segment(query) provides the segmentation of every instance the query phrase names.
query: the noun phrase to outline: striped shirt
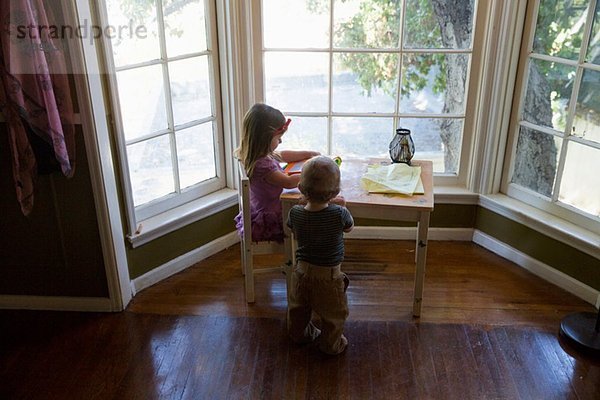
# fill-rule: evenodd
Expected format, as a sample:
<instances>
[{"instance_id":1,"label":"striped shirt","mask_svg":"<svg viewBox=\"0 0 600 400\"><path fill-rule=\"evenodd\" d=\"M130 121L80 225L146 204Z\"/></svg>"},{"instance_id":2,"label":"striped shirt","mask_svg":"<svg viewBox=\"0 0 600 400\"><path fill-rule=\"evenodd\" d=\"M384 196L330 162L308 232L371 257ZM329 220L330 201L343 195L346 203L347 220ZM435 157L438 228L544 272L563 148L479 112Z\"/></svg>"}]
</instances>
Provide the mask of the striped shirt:
<instances>
[{"instance_id":1,"label":"striped shirt","mask_svg":"<svg viewBox=\"0 0 600 400\"><path fill-rule=\"evenodd\" d=\"M296 252L296 259L320 266L335 266L342 263L344 256L343 230L353 227L353 219L349 211L344 207L331 203L327 208L319 211L306 211L302 205L296 205L290 210L287 222L288 227L293 231L298 243L298 248Z\"/></svg>"}]
</instances>

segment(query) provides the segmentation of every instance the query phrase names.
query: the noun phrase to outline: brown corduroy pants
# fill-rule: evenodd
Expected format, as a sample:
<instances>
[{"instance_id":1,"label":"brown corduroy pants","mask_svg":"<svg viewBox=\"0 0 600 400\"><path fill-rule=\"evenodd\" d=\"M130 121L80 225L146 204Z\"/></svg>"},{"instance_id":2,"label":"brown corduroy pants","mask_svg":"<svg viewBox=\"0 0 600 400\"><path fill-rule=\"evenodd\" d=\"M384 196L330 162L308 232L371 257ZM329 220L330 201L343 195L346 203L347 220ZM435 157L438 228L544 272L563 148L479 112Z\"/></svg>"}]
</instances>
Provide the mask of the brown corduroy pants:
<instances>
[{"instance_id":1,"label":"brown corduroy pants","mask_svg":"<svg viewBox=\"0 0 600 400\"><path fill-rule=\"evenodd\" d=\"M297 343L305 343L313 341L320 335L318 346L321 351L328 354L340 354L346 347L347 341L343 334L343 327L349 313L346 291L349 281L345 273L340 270L340 265L329 267L318 266L303 261L299 261L292 275L287 317L288 331L292 340ZM311 320L312 310L321 318L322 333L315 327Z\"/></svg>"}]
</instances>

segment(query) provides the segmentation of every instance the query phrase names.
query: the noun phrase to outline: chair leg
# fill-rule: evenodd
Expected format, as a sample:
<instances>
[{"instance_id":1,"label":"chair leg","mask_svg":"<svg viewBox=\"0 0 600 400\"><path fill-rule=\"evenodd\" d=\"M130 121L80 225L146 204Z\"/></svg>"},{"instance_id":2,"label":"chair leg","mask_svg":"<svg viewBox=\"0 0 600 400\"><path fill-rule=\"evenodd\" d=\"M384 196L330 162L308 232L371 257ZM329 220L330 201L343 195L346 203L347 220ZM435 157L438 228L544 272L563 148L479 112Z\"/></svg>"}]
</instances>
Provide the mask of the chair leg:
<instances>
[{"instance_id":1,"label":"chair leg","mask_svg":"<svg viewBox=\"0 0 600 400\"><path fill-rule=\"evenodd\" d=\"M244 264L245 272L244 270L245 278L245 289L246 299L247 303L254 303L255 301L254 283L253 260L253 256L251 248L247 248L244 255Z\"/></svg>"},{"instance_id":2,"label":"chair leg","mask_svg":"<svg viewBox=\"0 0 600 400\"><path fill-rule=\"evenodd\" d=\"M246 257L246 247L243 239L240 243L241 255L241 271L243 276L245 275Z\"/></svg>"}]
</instances>

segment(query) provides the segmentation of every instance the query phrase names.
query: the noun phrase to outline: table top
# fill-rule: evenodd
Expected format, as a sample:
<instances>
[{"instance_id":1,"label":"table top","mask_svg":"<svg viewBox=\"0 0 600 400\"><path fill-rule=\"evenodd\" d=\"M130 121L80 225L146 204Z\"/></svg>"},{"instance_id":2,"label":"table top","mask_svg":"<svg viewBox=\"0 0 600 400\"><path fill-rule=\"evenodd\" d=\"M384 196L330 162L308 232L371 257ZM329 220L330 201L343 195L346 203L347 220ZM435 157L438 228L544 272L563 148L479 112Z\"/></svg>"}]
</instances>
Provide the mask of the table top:
<instances>
[{"instance_id":1,"label":"table top","mask_svg":"<svg viewBox=\"0 0 600 400\"><path fill-rule=\"evenodd\" d=\"M391 164L390 159L379 159L375 158L363 159L343 159L341 166L341 195L345 198L347 207L360 206L399 207L407 209L413 209L417 211L432 211L434 206L433 187L433 165L431 161L421 160L412 160L411 165L421 166L421 178L424 189L424 194L415 194L411 196L399 194L389 194L369 193L361 187L360 182L361 178L367 170L368 165L378 164L385 165ZM299 190L286 190L281 196L282 201L297 201L300 196Z\"/></svg>"}]
</instances>

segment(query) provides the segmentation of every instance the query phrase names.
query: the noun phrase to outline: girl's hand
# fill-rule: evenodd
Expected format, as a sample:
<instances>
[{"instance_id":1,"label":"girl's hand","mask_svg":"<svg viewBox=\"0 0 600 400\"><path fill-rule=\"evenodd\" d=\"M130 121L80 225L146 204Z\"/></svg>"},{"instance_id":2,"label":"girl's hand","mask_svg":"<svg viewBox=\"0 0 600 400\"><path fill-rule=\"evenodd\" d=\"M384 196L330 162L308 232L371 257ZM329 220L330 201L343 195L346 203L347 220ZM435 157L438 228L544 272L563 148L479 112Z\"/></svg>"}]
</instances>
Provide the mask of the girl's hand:
<instances>
[{"instance_id":1,"label":"girl's hand","mask_svg":"<svg viewBox=\"0 0 600 400\"><path fill-rule=\"evenodd\" d=\"M265 180L269 183L273 185L281 187L285 189L291 189L296 188L300 180L300 174L291 175L287 175L287 174L281 171L273 171L266 175Z\"/></svg>"},{"instance_id":2,"label":"girl's hand","mask_svg":"<svg viewBox=\"0 0 600 400\"><path fill-rule=\"evenodd\" d=\"M301 205L306 205L308 203L308 199L303 195L302 194L298 200L298 204Z\"/></svg>"}]
</instances>

